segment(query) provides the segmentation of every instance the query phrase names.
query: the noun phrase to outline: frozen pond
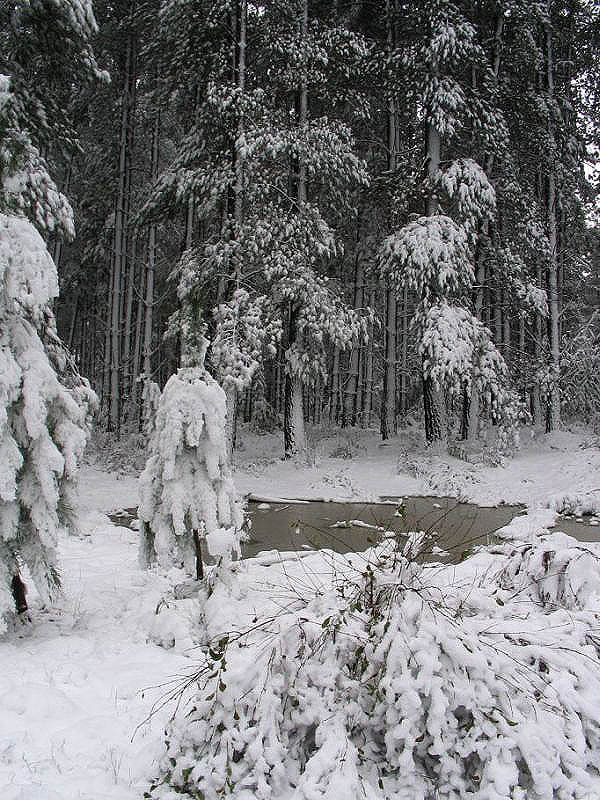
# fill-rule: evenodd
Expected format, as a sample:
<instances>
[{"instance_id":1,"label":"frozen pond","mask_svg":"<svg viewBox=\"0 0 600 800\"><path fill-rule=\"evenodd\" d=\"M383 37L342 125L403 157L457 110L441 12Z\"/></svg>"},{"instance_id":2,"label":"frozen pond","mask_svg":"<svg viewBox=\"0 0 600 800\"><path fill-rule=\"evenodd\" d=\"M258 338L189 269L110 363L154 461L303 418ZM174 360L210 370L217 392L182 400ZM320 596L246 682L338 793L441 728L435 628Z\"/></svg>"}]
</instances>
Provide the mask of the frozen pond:
<instances>
[{"instance_id":1,"label":"frozen pond","mask_svg":"<svg viewBox=\"0 0 600 800\"><path fill-rule=\"evenodd\" d=\"M485 507L459 502L453 498L422 497L383 498L381 503L346 503L317 501L264 503L249 501L247 511L252 524L249 541L243 545L243 557L251 557L262 551L275 549L283 551L329 548L338 552L361 551L380 541L382 536L405 533L409 531L421 530L432 531L431 544L449 552L449 560L458 561L474 546L490 543L493 533L524 511L523 507L505 505ZM600 528L594 518L584 517L582 521L560 517L555 527L583 541L600 541ZM116 524L132 527L138 510L131 508L111 515L111 520ZM439 560L439 554L431 551L424 553L424 557Z\"/></svg>"}]
</instances>

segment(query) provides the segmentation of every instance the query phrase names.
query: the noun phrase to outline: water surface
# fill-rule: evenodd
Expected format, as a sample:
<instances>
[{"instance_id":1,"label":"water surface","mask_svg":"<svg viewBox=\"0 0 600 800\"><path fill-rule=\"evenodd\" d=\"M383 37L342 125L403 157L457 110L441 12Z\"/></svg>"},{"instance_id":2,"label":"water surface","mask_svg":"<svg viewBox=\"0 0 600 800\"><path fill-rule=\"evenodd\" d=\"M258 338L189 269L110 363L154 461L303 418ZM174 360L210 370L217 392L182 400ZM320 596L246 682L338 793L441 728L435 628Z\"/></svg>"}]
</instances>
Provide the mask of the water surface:
<instances>
[{"instance_id":1,"label":"water surface","mask_svg":"<svg viewBox=\"0 0 600 800\"><path fill-rule=\"evenodd\" d=\"M459 502L453 498L426 497L384 498L381 503L346 503L313 501L298 503L291 502L263 503L249 501L247 511L251 522L250 539L243 546L243 557L251 557L262 551L275 549L285 551L328 548L341 553L361 551L380 541L382 537L403 535L410 531L421 530L431 532L424 559L459 561L475 546L491 543L497 530L525 511L524 506L508 505L489 507ZM594 526L588 516L581 523L572 518L559 517L555 527L582 541L600 541L600 526ZM109 515L114 524L134 527L138 509L130 508ZM441 555L439 550L447 551L448 556Z\"/></svg>"}]
</instances>

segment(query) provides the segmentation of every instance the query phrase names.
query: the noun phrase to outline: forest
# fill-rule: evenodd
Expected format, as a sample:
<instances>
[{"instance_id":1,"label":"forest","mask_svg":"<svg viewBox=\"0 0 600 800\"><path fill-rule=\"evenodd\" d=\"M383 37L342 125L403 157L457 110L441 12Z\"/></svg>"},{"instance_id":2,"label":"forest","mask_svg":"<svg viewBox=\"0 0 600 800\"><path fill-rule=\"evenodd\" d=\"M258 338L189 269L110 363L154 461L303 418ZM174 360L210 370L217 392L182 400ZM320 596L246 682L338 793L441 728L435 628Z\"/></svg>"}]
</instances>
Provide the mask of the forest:
<instances>
[{"instance_id":1,"label":"forest","mask_svg":"<svg viewBox=\"0 0 600 800\"><path fill-rule=\"evenodd\" d=\"M393 436L404 414L418 409L428 441L476 439L487 422L506 430L507 442L528 414L548 431L559 428L561 416L596 420L600 401L597 380L599 275L595 156L598 138L598 21L589 4L577 2L286 3L98 2L93 6L98 23L90 36L96 65L66 66L60 28L53 31L43 3L30 5L41 19L3 21L3 66L24 99L44 109L43 125L36 119L28 132L73 209L76 235L69 241L50 231L50 249L59 271L58 332L100 398L99 425L116 435L141 430L158 388L193 354L200 331L208 333L210 370L227 390L230 412L259 428L283 427L287 456L306 448L305 422L380 428L383 439Z\"/></svg>"},{"instance_id":2,"label":"forest","mask_svg":"<svg viewBox=\"0 0 600 800\"><path fill-rule=\"evenodd\" d=\"M462 800L600 800L600 8L588 0L152 0L0 0L0 793L3 800Z\"/></svg>"}]
</instances>

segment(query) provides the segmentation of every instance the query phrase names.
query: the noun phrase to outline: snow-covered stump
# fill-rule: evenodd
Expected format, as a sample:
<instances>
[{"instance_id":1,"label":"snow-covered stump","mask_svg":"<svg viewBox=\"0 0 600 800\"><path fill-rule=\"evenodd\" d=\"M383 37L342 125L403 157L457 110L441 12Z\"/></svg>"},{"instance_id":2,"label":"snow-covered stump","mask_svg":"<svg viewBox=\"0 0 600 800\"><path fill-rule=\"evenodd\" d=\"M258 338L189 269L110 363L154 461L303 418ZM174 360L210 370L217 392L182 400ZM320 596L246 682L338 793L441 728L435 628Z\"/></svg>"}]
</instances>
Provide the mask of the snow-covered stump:
<instances>
[{"instance_id":1,"label":"snow-covered stump","mask_svg":"<svg viewBox=\"0 0 600 800\"><path fill-rule=\"evenodd\" d=\"M139 516L142 522L140 550L140 561L145 567L157 562L164 567L181 566L191 575L202 577L201 541L205 540L210 555L218 559L229 559L234 554L238 556L243 516L231 475L226 438L226 397L224 391L202 366L181 368L169 379L160 398L146 466L140 478L140 497Z\"/></svg>"}]
</instances>

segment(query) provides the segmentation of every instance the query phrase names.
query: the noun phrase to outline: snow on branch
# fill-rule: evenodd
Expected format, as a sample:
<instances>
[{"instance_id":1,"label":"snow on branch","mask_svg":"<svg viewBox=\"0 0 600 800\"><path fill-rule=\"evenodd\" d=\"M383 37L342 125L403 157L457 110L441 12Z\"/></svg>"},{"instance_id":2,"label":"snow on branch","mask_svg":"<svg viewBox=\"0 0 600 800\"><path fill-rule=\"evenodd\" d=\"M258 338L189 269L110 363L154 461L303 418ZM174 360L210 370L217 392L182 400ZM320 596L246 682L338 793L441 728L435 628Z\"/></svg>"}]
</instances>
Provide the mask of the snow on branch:
<instances>
[{"instance_id":1,"label":"snow on branch","mask_svg":"<svg viewBox=\"0 0 600 800\"><path fill-rule=\"evenodd\" d=\"M405 286L414 291L424 303L436 298L460 295L470 287L475 278L470 260L469 242L467 232L449 217L443 215L421 216L384 240L379 260L381 272L388 275L398 288Z\"/></svg>"}]
</instances>

